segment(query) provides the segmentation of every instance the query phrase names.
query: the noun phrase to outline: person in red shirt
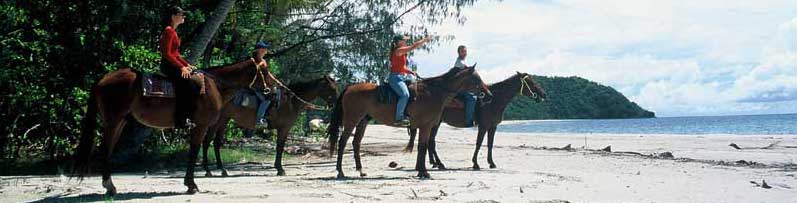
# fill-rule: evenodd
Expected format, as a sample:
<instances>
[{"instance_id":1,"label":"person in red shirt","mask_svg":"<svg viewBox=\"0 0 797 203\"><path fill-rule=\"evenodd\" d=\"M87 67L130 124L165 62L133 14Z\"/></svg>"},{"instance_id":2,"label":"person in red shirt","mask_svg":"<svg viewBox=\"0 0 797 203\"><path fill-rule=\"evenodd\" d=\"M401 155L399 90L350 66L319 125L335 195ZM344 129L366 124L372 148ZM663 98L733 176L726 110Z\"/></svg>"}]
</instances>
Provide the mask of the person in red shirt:
<instances>
[{"instance_id":1,"label":"person in red shirt","mask_svg":"<svg viewBox=\"0 0 797 203\"><path fill-rule=\"evenodd\" d=\"M176 100L175 105L175 128L183 128L193 126L189 118L194 110L195 106L196 91L192 91L193 88L189 78L195 68L179 54L180 43L181 43L176 31L177 27L185 21L184 11L180 7L174 6L169 9L165 20L166 24L160 38L160 46L161 60L160 71L166 75L174 84Z\"/></svg>"},{"instance_id":2,"label":"person in red shirt","mask_svg":"<svg viewBox=\"0 0 797 203\"><path fill-rule=\"evenodd\" d=\"M397 93L399 97L395 114L395 121L394 125L401 126L408 126L409 122L404 115L406 106L409 100L409 91L404 81L410 81L414 79L412 76L418 76L416 72L415 72L406 68L407 60L407 56L409 52L419 47L432 39L428 36L408 46L406 43L408 37L400 35L393 37L390 53L390 74L388 78L388 83L393 90Z\"/></svg>"}]
</instances>

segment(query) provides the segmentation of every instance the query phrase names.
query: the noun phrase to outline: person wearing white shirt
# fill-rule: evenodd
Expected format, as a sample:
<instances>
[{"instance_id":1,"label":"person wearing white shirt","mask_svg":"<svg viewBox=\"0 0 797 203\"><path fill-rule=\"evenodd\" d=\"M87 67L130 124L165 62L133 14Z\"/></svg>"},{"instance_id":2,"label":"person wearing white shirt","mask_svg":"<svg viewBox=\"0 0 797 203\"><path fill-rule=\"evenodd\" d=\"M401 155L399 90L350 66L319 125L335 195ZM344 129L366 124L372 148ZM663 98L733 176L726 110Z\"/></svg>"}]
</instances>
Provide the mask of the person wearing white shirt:
<instances>
[{"instance_id":1,"label":"person wearing white shirt","mask_svg":"<svg viewBox=\"0 0 797 203\"><path fill-rule=\"evenodd\" d=\"M463 91L458 93L456 97L465 104L465 127L471 127L474 125L473 120L473 116L477 99L476 95L472 93ZM457 49L458 56L454 64L454 68L465 68L466 65L467 49L464 45L460 45Z\"/></svg>"}]
</instances>

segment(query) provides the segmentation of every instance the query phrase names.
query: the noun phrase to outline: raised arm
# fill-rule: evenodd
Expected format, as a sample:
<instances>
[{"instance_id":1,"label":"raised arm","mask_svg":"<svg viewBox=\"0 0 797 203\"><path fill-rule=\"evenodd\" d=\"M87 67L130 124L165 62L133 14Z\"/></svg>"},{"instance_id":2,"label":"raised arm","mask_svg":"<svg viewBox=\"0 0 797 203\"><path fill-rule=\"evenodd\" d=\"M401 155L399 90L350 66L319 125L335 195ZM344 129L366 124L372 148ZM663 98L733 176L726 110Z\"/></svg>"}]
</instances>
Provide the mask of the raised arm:
<instances>
[{"instance_id":1,"label":"raised arm","mask_svg":"<svg viewBox=\"0 0 797 203\"><path fill-rule=\"evenodd\" d=\"M416 42L415 42L411 45L398 48L396 50L394 53L396 55L403 55L419 47L427 42L431 40L432 39L428 36Z\"/></svg>"}]
</instances>

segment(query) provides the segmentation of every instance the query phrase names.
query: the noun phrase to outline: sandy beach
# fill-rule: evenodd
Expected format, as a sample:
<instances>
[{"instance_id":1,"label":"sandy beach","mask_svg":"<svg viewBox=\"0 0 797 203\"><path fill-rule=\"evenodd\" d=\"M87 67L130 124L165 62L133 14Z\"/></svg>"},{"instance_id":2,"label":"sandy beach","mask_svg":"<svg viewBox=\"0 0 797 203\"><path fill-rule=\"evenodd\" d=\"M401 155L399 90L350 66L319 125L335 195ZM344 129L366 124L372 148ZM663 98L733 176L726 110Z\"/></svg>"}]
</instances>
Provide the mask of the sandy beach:
<instances>
[{"instance_id":1,"label":"sandy beach","mask_svg":"<svg viewBox=\"0 0 797 203\"><path fill-rule=\"evenodd\" d=\"M203 177L204 172L198 171L196 181L202 193L186 196L182 168L174 172L116 173L113 177L119 193L113 200L121 202L390 202L425 201L450 202L797 202L797 143L797 135L770 136L766 135L660 135L554 134L497 133L494 154L497 169L488 168L486 140L479 157L480 171L471 170L471 158L476 137L475 129L459 129L443 126L438 137L439 155L449 170L430 169L432 180L421 180L415 177L414 166L416 155L401 152L407 141L406 129L373 125L369 127L363 142L363 164L369 176L357 178L350 150L344 160L344 168L350 179L336 180L334 157L308 155L285 160L287 176L277 176L270 159L227 164L231 177ZM104 201L100 178L96 176L87 178L81 182L65 177L16 176L2 178L0 185L0 202L57 202ZM398 168L387 167L392 160L398 163ZM610 145L612 153L598 150ZM570 144L571 150L554 149ZM742 150L731 148L730 143L736 143ZM769 188L761 187L762 181L766 181Z\"/></svg>"}]
</instances>

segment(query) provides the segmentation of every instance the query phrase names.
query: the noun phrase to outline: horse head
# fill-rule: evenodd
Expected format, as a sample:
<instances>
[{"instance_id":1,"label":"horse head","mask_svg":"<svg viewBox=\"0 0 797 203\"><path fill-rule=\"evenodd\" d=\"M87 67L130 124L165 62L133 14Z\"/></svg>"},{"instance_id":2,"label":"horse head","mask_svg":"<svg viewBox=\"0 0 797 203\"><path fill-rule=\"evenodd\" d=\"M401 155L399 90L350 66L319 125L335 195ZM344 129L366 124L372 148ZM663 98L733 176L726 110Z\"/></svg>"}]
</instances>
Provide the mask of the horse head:
<instances>
[{"instance_id":1,"label":"horse head","mask_svg":"<svg viewBox=\"0 0 797 203\"><path fill-rule=\"evenodd\" d=\"M523 95L533 99L538 102L541 102L548 98L544 90L533 78L533 76L527 73L523 73L517 72L518 77L520 78L521 86L520 93Z\"/></svg>"},{"instance_id":2,"label":"horse head","mask_svg":"<svg viewBox=\"0 0 797 203\"><path fill-rule=\"evenodd\" d=\"M325 75L321 80L320 78L320 85L322 85L322 88L320 92L319 97L321 97L321 99L325 101L328 106L332 106L335 102L339 91L338 90L338 86L336 80L329 75Z\"/></svg>"}]
</instances>

